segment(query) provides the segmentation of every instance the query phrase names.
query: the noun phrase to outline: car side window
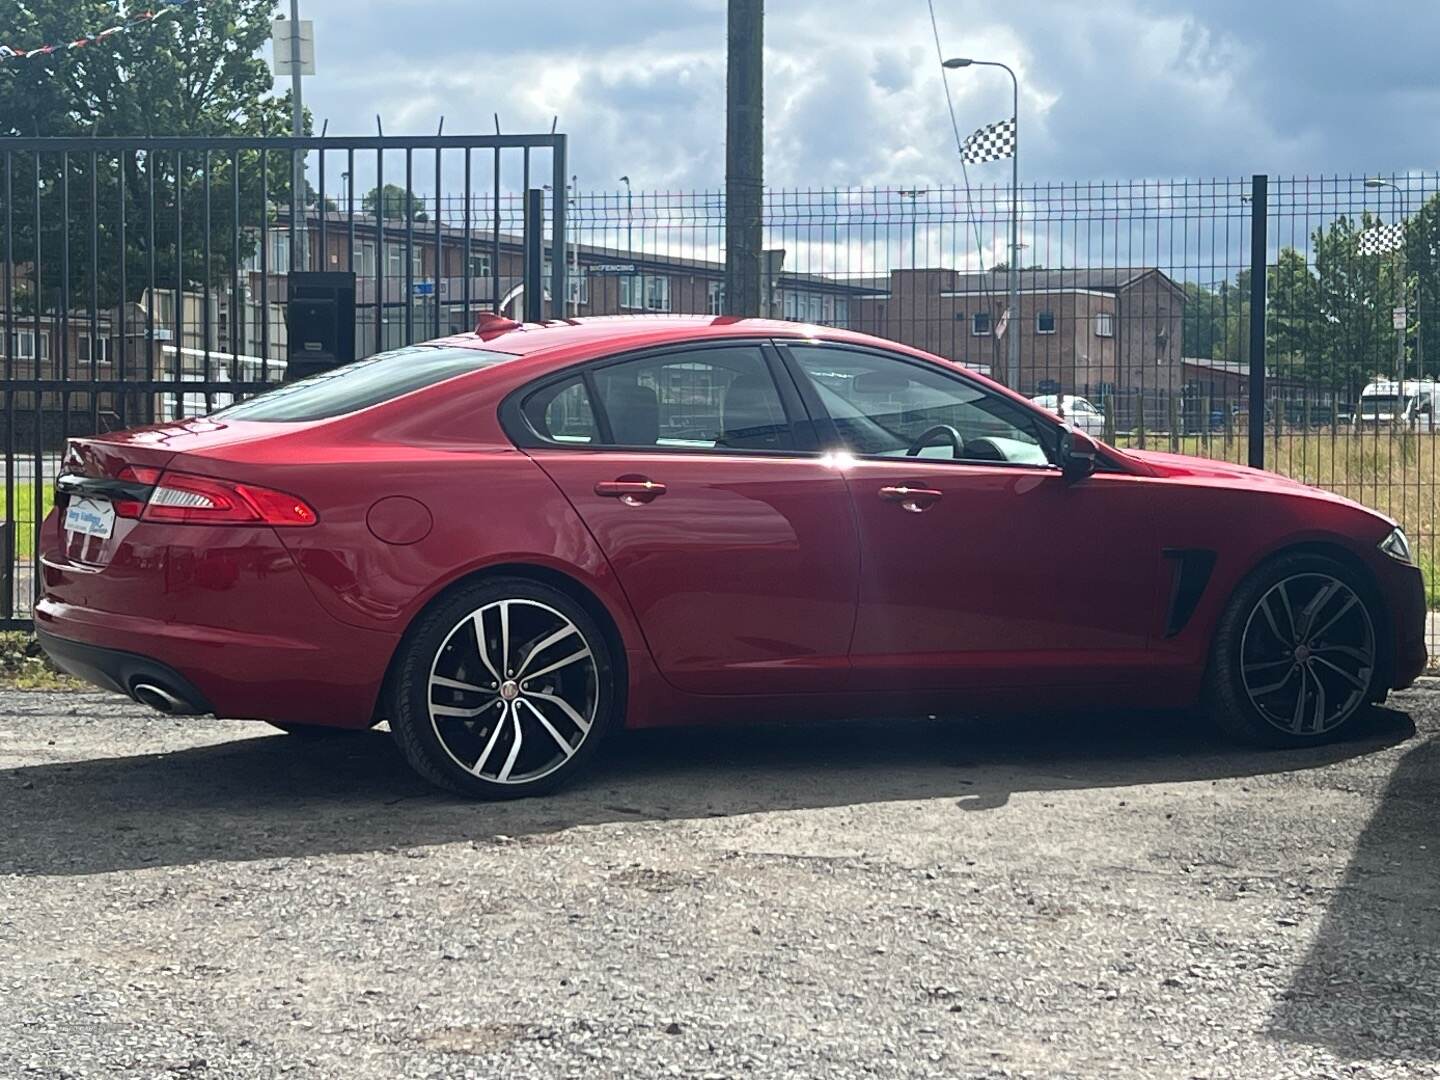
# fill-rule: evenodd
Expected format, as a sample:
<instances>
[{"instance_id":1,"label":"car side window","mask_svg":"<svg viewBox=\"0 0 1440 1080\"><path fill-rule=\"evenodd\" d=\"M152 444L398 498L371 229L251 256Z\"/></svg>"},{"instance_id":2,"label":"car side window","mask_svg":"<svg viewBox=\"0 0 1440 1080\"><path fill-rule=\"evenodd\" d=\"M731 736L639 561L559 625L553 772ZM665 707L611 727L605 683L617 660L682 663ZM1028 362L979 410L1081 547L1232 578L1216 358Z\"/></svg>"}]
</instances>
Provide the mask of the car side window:
<instances>
[{"instance_id":1,"label":"car side window","mask_svg":"<svg viewBox=\"0 0 1440 1080\"><path fill-rule=\"evenodd\" d=\"M544 387L526 399L523 409L527 421L537 434L550 441L572 444L593 444L601 441L588 392L582 378L576 377Z\"/></svg>"},{"instance_id":2,"label":"car side window","mask_svg":"<svg viewBox=\"0 0 1440 1080\"><path fill-rule=\"evenodd\" d=\"M590 373L615 446L705 450L789 451L796 448L792 428L763 352L758 346L738 345L668 352L595 368Z\"/></svg>"},{"instance_id":3,"label":"car side window","mask_svg":"<svg viewBox=\"0 0 1440 1080\"><path fill-rule=\"evenodd\" d=\"M1042 423L1028 409L977 385L929 366L879 354L839 347L788 345L789 352L828 413L845 447L856 455L958 460L973 463L1047 465L1054 460L1057 436L1054 427Z\"/></svg>"}]
</instances>

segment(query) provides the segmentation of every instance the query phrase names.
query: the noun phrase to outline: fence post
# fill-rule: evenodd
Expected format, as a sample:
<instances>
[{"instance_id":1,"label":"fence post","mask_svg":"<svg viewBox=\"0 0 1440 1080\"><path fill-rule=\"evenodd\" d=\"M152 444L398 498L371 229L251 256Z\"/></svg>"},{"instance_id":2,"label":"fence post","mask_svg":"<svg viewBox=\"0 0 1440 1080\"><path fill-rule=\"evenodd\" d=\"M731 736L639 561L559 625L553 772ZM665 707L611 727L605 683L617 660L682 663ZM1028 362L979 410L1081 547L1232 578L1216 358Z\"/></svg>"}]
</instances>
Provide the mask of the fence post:
<instances>
[{"instance_id":1,"label":"fence post","mask_svg":"<svg viewBox=\"0 0 1440 1080\"><path fill-rule=\"evenodd\" d=\"M523 294L524 321L537 324L544 319L543 249L543 220L544 216L543 189L531 188L526 191L524 206L524 271ZM564 200L564 192L557 193L557 200Z\"/></svg>"},{"instance_id":2,"label":"fence post","mask_svg":"<svg viewBox=\"0 0 1440 1080\"><path fill-rule=\"evenodd\" d=\"M568 317L568 278L569 269L568 235L568 196L571 192L567 175L567 145L565 136L560 136L552 152L553 166L553 182L551 262L551 318L562 320Z\"/></svg>"},{"instance_id":3,"label":"fence post","mask_svg":"<svg viewBox=\"0 0 1440 1080\"><path fill-rule=\"evenodd\" d=\"M1251 206L1252 218L1251 238L1250 281L1248 463L1253 468L1264 468L1264 417L1266 394L1266 311L1267 275L1268 177L1263 173L1252 176Z\"/></svg>"}]
</instances>

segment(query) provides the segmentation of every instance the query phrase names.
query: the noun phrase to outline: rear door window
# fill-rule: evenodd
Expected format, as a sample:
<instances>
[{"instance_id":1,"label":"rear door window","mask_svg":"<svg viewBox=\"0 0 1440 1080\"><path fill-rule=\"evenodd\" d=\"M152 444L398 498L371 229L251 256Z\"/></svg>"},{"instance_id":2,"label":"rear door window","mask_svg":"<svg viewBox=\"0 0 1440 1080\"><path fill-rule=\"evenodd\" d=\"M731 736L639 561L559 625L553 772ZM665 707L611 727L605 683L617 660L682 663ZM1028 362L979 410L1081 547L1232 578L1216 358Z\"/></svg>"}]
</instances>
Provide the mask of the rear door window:
<instances>
[{"instance_id":1,"label":"rear door window","mask_svg":"<svg viewBox=\"0 0 1440 1080\"><path fill-rule=\"evenodd\" d=\"M514 354L454 347L411 346L376 355L294 382L218 411L214 416L251 421L297 422L326 419L354 412L495 364L514 359Z\"/></svg>"},{"instance_id":2,"label":"rear door window","mask_svg":"<svg viewBox=\"0 0 1440 1080\"><path fill-rule=\"evenodd\" d=\"M796 447L789 419L761 348L750 345L690 349L599 367L593 377L615 446L708 450L790 451Z\"/></svg>"}]
</instances>

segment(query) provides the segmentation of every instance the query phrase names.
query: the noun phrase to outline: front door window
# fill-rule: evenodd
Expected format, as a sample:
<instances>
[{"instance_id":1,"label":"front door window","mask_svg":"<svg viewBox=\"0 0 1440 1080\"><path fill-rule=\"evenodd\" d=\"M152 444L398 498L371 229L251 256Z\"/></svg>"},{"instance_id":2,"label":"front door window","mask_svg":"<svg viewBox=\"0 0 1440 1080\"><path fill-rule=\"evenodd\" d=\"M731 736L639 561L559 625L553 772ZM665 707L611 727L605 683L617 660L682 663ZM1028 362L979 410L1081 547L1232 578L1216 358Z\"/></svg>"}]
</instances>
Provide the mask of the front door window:
<instances>
[{"instance_id":1,"label":"front door window","mask_svg":"<svg viewBox=\"0 0 1440 1080\"><path fill-rule=\"evenodd\" d=\"M810 383L832 421L842 445L856 456L941 459L1043 466L1051 464L1055 445L1054 428L1040 421L1030 410L961 377L952 377L937 369L881 354L823 346L790 345L789 352Z\"/></svg>"}]
</instances>

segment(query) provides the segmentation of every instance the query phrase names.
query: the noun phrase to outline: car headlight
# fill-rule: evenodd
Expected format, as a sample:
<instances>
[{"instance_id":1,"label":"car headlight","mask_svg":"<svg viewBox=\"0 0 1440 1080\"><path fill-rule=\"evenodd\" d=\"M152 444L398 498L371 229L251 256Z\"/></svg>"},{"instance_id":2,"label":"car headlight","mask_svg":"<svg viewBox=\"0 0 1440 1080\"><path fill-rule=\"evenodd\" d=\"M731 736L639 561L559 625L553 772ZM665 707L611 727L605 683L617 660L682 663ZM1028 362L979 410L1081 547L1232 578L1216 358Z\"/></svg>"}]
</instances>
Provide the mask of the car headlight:
<instances>
[{"instance_id":1,"label":"car headlight","mask_svg":"<svg viewBox=\"0 0 1440 1080\"><path fill-rule=\"evenodd\" d=\"M1396 527L1390 533L1379 545L1381 551L1400 562L1410 565L1414 565L1411 549L1407 537L1401 528Z\"/></svg>"}]
</instances>

